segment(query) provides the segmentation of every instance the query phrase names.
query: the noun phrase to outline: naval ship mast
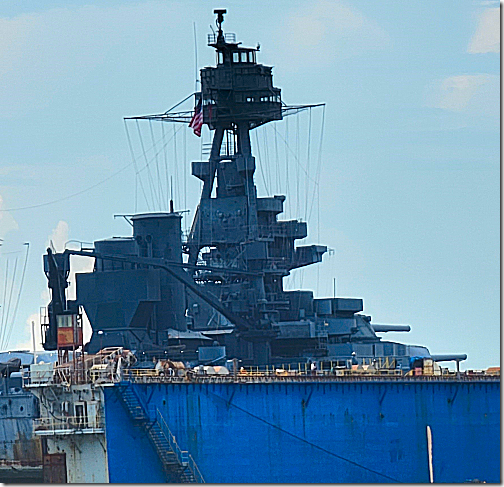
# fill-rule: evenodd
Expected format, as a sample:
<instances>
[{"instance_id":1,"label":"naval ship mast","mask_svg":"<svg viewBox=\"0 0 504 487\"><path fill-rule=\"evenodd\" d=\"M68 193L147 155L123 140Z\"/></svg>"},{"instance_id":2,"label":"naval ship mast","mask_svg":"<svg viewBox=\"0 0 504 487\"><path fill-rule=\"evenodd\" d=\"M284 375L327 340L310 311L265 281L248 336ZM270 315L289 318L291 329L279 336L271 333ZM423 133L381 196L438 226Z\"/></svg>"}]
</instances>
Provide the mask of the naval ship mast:
<instances>
[{"instance_id":1,"label":"naval ship mast","mask_svg":"<svg viewBox=\"0 0 504 487\"><path fill-rule=\"evenodd\" d=\"M254 360L258 363L270 363L270 341L276 334L271 325L279 320L279 307L289 305L282 298L282 280L292 269L320 261L327 248L319 246L294 248L294 240L306 237L306 224L295 221L277 221L277 215L283 212L284 195L258 199L254 178L256 163L251 149L250 130L273 121L282 120L281 90L273 86L272 68L258 63L256 59L259 48L246 48L235 42L234 35L224 34L222 26L226 10L215 10L218 33L209 35L208 44L216 49L217 66L201 69L201 93L196 94L196 106L201 103L204 123L214 132L209 161L192 163L192 174L203 181L200 201L186 245L190 263L196 264L198 257L207 265L245 271L240 275L233 274L230 280L223 272L219 286L215 285L217 272L206 273L199 278L214 288L218 287L221 300L228 303L233 311L245 317L251 324L250 329L240 331L241 338L254 344ZM202 254L201 249L210 249Z\"/></svg>"}]
</instances>

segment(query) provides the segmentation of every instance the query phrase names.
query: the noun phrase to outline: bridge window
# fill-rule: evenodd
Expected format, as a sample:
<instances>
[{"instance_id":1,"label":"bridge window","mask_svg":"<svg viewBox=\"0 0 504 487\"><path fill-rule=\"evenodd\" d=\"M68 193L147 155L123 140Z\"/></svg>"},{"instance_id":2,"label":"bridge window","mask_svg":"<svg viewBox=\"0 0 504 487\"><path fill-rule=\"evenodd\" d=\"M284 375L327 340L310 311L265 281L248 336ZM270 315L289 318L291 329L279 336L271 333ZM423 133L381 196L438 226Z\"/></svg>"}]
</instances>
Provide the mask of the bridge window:
<instances>
[{"instance_id":1,"label":"bridge window","mask_svg":"<svg viewBox=\"0 0 504 487\"><path fill-rule=\"evenodd\" d=\"M255 63L255 52L253 51L238 51L232 53L232 59L233 63Z\"/></svg>"},{"instance_id":2,"label":"bridge window","mask_svg":"<svg viewBox=\"0 0 504 487\"><path fill-rule=\"evenodd\" d=\"M224 53L219 51L217 53L217 63L219 64L223 64L224 62Z\"/></svg>"},{"instance_id":3,"label":"bridge window","mask_svg":"<svg viewBox=\"0 0 504 487\"><path fill-rule=\"evenodd\" d=\"M254 97L249 96L249 97L246 98L246 101L249 102L254 102Z\"/></svg>"}]
</instances>

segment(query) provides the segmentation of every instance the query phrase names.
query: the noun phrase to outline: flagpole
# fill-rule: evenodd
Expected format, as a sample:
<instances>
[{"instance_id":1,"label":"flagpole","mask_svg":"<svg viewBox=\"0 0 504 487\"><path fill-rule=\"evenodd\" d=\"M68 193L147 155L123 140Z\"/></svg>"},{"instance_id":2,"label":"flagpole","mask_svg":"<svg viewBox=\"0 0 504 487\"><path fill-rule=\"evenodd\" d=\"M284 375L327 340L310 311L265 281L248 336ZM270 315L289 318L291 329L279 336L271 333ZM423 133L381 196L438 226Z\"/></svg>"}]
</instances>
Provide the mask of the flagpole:
<instances>
[{"instance_id":1,"label":"flagpole","mask_svg":"<svg viewBox=\"0 0 504 487\"><path fill-rule=\"evenodd\" d=\"M193 22L194 43L195 61L195 92L199 91L198 90L198 58L197 45L196 24L197 23Z\"/></svg>"}]
</instances>

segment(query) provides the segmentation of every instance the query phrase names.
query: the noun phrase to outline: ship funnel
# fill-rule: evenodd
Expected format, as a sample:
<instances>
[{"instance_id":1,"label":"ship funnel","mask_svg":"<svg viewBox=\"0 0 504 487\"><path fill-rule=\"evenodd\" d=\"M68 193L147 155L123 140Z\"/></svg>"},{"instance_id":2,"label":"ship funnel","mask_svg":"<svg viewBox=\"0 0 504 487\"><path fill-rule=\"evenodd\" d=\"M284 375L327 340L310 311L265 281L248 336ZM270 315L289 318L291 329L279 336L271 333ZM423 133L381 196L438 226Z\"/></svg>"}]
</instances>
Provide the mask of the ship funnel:
<instances>
[{"instance_id":1,"label":"ship funnel","mask_svg":"<svg viewBox=\"0 0 504 487\"><path fill-rule=\"evenodd\" d=\"M138 247L138 256L162 259L178 264L182 264L181 221L182 217L177 213L154 213L138 214L131 217L133 224L133 235ZM184 288L182 284L166 273L161 273L160 278L160 286L161 298L156 307L156 321L158 330L171 328L183 331L187 329L184 317Z\"/></svg>"}]
</instances>

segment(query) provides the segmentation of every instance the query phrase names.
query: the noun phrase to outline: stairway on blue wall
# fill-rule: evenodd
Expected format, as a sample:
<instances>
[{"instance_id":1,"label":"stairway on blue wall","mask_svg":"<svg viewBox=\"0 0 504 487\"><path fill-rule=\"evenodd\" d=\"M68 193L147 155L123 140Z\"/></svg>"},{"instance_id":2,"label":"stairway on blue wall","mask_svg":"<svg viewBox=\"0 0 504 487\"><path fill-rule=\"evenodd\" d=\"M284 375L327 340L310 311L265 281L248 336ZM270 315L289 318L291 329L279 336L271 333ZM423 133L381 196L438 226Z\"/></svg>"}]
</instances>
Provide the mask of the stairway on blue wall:
<instances>
[{"instance_id":1,"label":"stairway on blue wall","mask_svg":"<svg viewBox=\"0 0 504 487\"><path fill-rule=\"evenodd\" d=\"M155 450L162 464L168 481L179 483L204 483L204 480L196 464L190 454L186 451L182 451L178 445L174 436L169 429L167 424L161 412L155 407L147 407L135 392L129 382L123 382L117 387L116 392L134 424L146 434Z\"/></svg>"}]
</instances>

